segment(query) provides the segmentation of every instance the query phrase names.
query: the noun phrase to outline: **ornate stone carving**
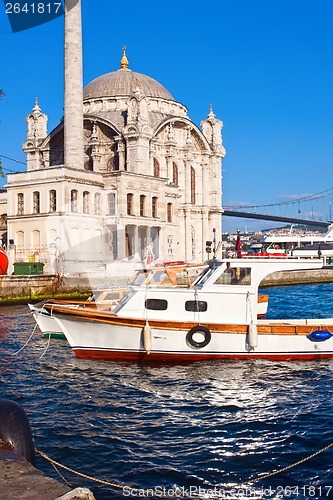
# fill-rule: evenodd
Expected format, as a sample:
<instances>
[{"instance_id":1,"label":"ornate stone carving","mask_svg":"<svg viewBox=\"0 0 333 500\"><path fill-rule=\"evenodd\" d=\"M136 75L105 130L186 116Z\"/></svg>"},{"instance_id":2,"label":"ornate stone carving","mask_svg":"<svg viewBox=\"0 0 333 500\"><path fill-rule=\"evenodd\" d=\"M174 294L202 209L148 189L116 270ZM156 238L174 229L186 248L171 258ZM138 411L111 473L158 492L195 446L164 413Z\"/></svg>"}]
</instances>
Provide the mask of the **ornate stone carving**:
<instances>
[{"instance_id":1,"label":"ornate stone carving","mask_svg":"<svg viewBox=\"0 0 333 500\"><path fill-rule=\"evenodd\" d=\"M27 115L26 119L28 127L27 130L27 140L32 139L39 141L45 139L47 135L47 122L48 120L47 115L42 113L38 103L38 99L36 98L35 105L31 114Z\"/></svg>"}]
</instances>

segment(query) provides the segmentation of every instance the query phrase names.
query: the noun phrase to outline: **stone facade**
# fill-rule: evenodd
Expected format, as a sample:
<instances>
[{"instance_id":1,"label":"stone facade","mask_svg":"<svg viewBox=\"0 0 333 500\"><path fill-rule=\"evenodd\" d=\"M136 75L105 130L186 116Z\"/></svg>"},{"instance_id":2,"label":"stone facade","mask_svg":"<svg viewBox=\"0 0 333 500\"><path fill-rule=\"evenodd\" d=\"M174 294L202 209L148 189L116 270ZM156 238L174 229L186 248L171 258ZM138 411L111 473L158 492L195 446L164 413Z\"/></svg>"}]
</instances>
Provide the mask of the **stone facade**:
<instances>
[{"instance_id":1,"label":"stone facade","mask_svg":"<svg viewBox=\"0 0 333 500\"><path fill-rule=\"evenodd\" d=\"M64 159L64 124L63 120L48 136L46 130L47 116L41 112L37 101L32 113L27 116L28 130L23 149L27 156L27 172L8 175L8 239L12 240L21 259L25 261L27 253L45 262L44 273L73 273L105 271L119 269L119 263L146 263L152 260L200 262L206 259L205 242L211 239L215 227L218 240L221 232L222 196L222 162L225 152L222 142L222 122L216 118L211 109L206 119L201 122L201 130L188 118L186 107L180 103L157 81L145 75L131 71L124 50L120 69L95 79L83 89L83 161L77 157L77 164L73 165L73 154L66 163Z\"/></svg>"}]
</instances>

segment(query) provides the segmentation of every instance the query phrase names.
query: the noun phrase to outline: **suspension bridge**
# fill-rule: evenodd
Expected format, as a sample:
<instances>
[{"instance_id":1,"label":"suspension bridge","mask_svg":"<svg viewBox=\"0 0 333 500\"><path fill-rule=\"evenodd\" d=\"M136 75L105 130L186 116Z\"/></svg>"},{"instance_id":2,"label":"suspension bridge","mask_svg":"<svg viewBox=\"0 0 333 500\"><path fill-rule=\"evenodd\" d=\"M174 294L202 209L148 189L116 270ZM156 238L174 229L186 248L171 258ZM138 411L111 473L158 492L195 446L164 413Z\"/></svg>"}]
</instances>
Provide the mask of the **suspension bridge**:
<instances>
[{"instance_id":1,"label":"suspension bridge","mask_svg":"<svg viewBox=\"0 0 333 500\"><path fill-rule=\"evenodd\" d=\"M257 219L284 223L305 225L320 228L327 228L332 222L333 187L319 193L296 198L282 202L260 205L223 206L223 216L230 217L236 217L248 219Z\"/></svg>"}]
</instances>

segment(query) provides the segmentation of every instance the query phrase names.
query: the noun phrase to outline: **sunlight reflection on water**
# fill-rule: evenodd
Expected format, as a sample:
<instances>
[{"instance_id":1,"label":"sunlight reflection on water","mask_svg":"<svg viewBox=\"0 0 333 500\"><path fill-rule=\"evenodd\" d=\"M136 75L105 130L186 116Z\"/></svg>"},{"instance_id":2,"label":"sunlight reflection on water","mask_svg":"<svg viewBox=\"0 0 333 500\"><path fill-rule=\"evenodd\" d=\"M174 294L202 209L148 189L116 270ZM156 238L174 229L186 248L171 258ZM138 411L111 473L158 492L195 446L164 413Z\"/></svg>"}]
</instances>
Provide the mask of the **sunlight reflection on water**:
<instances>
[{"instance_id":1,"label":"sunlight reflection on water","mask_svg":"<svg viewBox=\"0 0 333 500\"><path fill-rule=\"evenodd\" d=\"M12 356L26 341L35 324L24 306L0 309L1 354L0 379L2 396L19 401L27 411L35 437L36 446L61 463L95 477L135 487L178 486L206 487L240 483L294 463L333 441L331 426L333 414L333 361L280 363L267 361L231 362L205 362L182 366L145 366L133 363L102 362L76 359L65 341L53 341L44 357L39 358L47 343L37 332L22 353ZM275 488L270 498L278 498L276 489L280 485L333 484L333 454L331 449L305 463L264 481L254 491L259 492L262 486ZM296 302L294 309L304 309L302 290L291 288L269 290L271 313L283 302ZM73 485L90 487L98 500L123 498L122 494L76 477L69 477ZM327 312L333 305L323 294L323 287L311 287L313 302L321 312L324 303ZM50 476L59 479L49 464L39 457L37 466ZM288 498L301 498L292 494Z\"/></svg>"}]
</instances>

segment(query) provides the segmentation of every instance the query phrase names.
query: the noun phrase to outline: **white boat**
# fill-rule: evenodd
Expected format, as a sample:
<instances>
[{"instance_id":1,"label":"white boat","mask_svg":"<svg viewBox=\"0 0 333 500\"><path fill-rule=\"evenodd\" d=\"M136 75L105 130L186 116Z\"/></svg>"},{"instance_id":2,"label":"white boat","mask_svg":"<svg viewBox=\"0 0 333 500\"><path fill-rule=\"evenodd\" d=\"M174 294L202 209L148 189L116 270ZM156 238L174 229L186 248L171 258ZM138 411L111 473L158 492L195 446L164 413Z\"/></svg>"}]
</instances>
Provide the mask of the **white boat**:
<instances>
[{"instance_id":1,"label":"white boat","mask_svg":"<svg viewBox=\"0 0 333 500\"><path fill-rule=\"evenodd\" d=\"M279 320L257 319L258 303L258 289L263 278L274 272L283 271L319 269L323 264L321 259L272 259L240 258L218 261L214 260L202 269L196 280L189 285L175 285L150 287L133 286L130 293L124 297L113 311L101 311L78 307L74 309L65 305L52 304L44 306L55 318L77 357L110 360L131 360L153 362L176 362L222 359L250 359L263 358L279 360L301 359L308 360L333 357L333 318L325 319Z\"/></svg>"},{"instance_id":2,"label":"white boat","mask_svg":"<svg viewBox=\"0 0 333 500\"><path fill-rule=\"evenodd\" d=\"M38 326L44 337L57 338L61 339L66 338L64 334L61 330L59 326L52 315L51 315L49 311L45 310L43 306L34 305L29 303L28 306Z\"/></svg>"},{"instance_id":3,"label":"white boat","mask_svg":"<svg viewBox=\"0 0 333 500\"><path fill-rule=\"evenodd\" d=\"M203 265L189 265L183 264L172 265L163 267L144 268L137 271L135 276L131 282L130 287L137 286L151 287L172 285L177 286L190 285L197 277L203 268ZM128 292L130 288L126 287L124 288L103 288L94 290L91 297L86 301L76 301L50 300L47 304L65 304L71 307L81 307L96 308L100 310L113 310L124 296ZM44 337L64 339L65 336L56 320L51 313L42 306L28 304L35 320ZM269 296L266 294L258 294L258 319L263 317L267 314Z\"/></svg>"},{"instance_id":4,"label":"white boat","mask_svg":"<svg viewBox=\"0 0 333 500\"><path fill-rule=\"evenodd\" d=\"M50 304L66 304L72 307L78 307L76 306L110 310L117 305L126 292L128 288L105 288L94 290L91 297L85 301L73 301L69 300L67 301L54 299L47 302ZM45 338L52 338L65 339L66 337L50 312L44 308L44 305L32 304L29 303L28 306L40 330Z\"/></svg>"},{"instance_id":5,"label":"white boat","mask_svg":"<svg viewBox=\"0 0 333 500\"><path fill-rule=\"evenodd\" d=\"M297 256L302 258L309 257L315 257L317 258L321 256L329 257L333 257L333 224L331 224L325 234L303 234L290 231L289 234L283 235L265 236L260 243L255 243L250 246L250 251L258 255L262 254L272 256ZM318 255L318 251L322 246L323 250Z\"/></svg>"},{"instance_id":6,"label":"white boat","mask_svg":"<svg viewBox=\"0 0 333 500\"><path fill-rule=\"evenodd\" d=\"M313 258L324 257L329 259L333 259L333 242L329 243L325 242L321 242L319 243L309 244L302 246L295 247L292 251L292 256L297 257L305 258L305 257L309 258L309 257Z\"/></svg>"}]
</instances>

